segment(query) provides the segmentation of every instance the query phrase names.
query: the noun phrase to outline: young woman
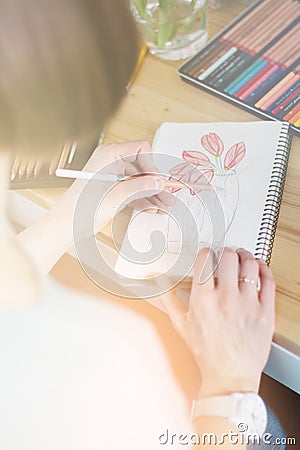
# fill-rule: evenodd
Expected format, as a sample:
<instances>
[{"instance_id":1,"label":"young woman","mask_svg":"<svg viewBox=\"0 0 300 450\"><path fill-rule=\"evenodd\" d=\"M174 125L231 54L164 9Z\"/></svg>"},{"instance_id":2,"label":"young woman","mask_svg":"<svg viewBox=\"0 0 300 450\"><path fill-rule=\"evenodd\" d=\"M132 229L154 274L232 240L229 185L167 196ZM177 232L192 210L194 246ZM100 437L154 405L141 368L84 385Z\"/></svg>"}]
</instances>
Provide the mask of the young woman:
<instances>
[{"instance_id":1,"label":"young woman","mask_svg":"<svg viewBox=\"0 0 300 450\"><path fill-rule=\"evenodd\" d=\"M219 267L217 280L212 276L203 284L199 283L200 272L206 267L213 273L214 257L212 252L202 250L195 265L195 273L188 312L172 290L161 298L176 328L190 349L199 367L202 379L192 427L187 416L182 396L171 379L170 371L154 330L145 320L135 317L133 326L132 315L105 299L101 302L67 290L48 279L41 280L71 245L74 209L85 182L78 179L46 216L16 237L12 237L8 230L6 214L6 191L9 185L11 163L16 153L30 158L48 156L66 141L82 141L96 133L115 110L122 96L134 65L137 53L136 33L127 6L120 0L62 0L58 3L34 0L1 0L0 53L1 68L0 83L0 281L1 285L0 344L0 426L0 448L10 450L121 449L154 449L162 446L166 437L161 435L167 424L193 431L214 433L219 437L224 433L237 432L238 420L249 420L254 432L263 430L251 417L260 409L259 421L265 422L264 408L257 396L261 373L267 360L274 326L274 309L275 287L270 269L262 261L257 261L246 251L225 249ZM96 231L101 229L113 216L118 206L133 196L143 208L158 212L165 204L163 192L167 183L161 175L147 175L118 184L97 214ZM146 166L141 157L150 151L150 145L144 141L98 147L86 165L86 170L97 171L108 164L116 162L121 173L130 174L132 161L143 172L155 172L148 158ZM250 414L235 412L234 421L227 409L220 417L220 396L228 402L235 398L250 399ZM245 448L245 442L230 442L226 436L224 448ZM202 399L212 399L215 405L203 404ZM259 276L261 284L260 293L255 289ZM172 443L173 448L181 448L181 443ZM33 305L30 309L15 307ZM148 341L157 342L149 348Z\"/></svg>"}]
</instances>

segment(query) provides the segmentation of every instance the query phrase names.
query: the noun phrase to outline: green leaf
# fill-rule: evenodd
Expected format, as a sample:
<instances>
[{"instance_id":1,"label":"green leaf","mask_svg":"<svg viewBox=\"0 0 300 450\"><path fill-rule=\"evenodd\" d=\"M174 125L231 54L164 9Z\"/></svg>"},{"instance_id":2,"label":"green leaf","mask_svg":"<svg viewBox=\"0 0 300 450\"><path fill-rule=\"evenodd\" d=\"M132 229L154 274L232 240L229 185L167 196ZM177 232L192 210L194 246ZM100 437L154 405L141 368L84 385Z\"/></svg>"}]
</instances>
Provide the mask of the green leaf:
<instances>
[{"instance_id":1,"label":"green leaf","mask_svg":"<svg viewBox=\"0 0 300 450\"><path fill-rule=\"evenodd\" d=\"M192 14L193 9L191 9L191 15L185 18L181 24L179 31L181 33L186 33L192 29L195 25L198 20L199 22L199 28L202 29L206 29L206 5L202 5L204 6L198 11L193 14L193 12ZM194 0L191 4L192 8L194 8Z\"/></svg>"},{"instance_id":2,"label":"green leaf","mask_svg":"<svg viewBox=\"0 0 300 450\"><path fill-rule=\"evenodd\" d=\"M177 25L173 23L166 23L164 24L159 26L159 30L158 34L157 45L158 48L163 49L168 41L170 41L175 34Z\"/></svg>"},{"instance_id":3,"label":"green leaf","mask_svg":"<svg viewBox=\"0 0 300 450\"><path fill-rule=\"evenodd\" d=\"M163 10L168 11L173 7L177 0L159 0L159 7Z\"/></svg>"},{"instance_id":4,"label":"green leaf","mask_svg":"<svg viewBox=\"0 0 300 450\"><path fill-rule=\"evenodd\" d=\"M195 15L188 16L182 23L179 29L180 32L182 33L186 33L193 28L194 25L198 19L198 14L193 14Z\"/></svg>"},{"instance_id":5,"label":"green leaf","mask_svg":"<svg viewBox=\"0 0 300 450\"><path fill-rule=\"evenodd\" d=\"M158 22L159 27L170 22L170 17L171 9L165 7L161 7L160 5L159 9ZM169 0L164 0L167 1L171 1Z\"/></svg>"},{"instance_id":6,"label":"green leaf","mask_svg":"<svg viewBox=\"0 0 300 450\"><path fill-rule=\"evenodd\" d=\"M133 0L133 2L136 8L142 19L147 19L147 8L146 10L147 4L147 0Z\"/></svg>"},{"instance_id":7,"label":"green leaf","mask_svg":"<svg viewBox=\"0 0 300 450\"><path fill-rule=\"evenodd\" d=\"M157 37L156 33L152 30L151 26L149 26L145 24L140 24L140 26L142 29L146 39L155 45L157 45Z\"/></svg>"}]
</instances>

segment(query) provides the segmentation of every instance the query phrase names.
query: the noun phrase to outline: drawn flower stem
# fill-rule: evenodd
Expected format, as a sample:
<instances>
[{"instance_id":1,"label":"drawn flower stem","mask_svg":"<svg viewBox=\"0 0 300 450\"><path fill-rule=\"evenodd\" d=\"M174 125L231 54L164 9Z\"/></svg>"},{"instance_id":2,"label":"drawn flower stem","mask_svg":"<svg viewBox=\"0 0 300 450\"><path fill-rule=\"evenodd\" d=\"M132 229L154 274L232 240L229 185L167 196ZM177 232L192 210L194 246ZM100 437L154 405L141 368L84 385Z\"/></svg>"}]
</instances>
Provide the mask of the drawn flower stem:
<instances>
[{"instance_id":1,"label":"drawn flower stem","mask_svg":"<svg viewBox=\"0 0 300 450\"><path fill-rule=\"evenodd\" d=\"M223 171L222 164L221 155L217 155L215 156L216 160L216 165L219 172L220 173L224 172Z\"/></svg>"},{"instance_id":2,"label":"drawn flower stem","mask_svg":"<svg viewBox=\"0 0 300 450\"><path fill-rule=\"evenodd\" d=\"M217 171L218 167L217 169L217 166L212 162L211 161L208 167L215 171Z\"/></svg>"}]
</instances>

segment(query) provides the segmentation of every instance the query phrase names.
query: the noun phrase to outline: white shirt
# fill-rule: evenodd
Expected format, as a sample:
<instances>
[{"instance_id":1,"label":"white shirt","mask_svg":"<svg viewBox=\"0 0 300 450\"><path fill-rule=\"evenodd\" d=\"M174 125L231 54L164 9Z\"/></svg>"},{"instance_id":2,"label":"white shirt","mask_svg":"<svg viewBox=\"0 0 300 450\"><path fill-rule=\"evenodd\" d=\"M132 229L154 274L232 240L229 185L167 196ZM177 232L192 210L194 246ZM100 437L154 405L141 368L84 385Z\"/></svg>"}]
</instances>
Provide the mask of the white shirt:
<instances>
[{"instance_id":1,"label":"white shirt","mask_svg":"<svg viewBox=\"0 0 300 450\"><path fill-rule=\"evenodd\" d=\"M177 433L193 431L189 419L190 405L176 380L165 349L153 324L145 318L119 304L71 291L48 279L45 283L45 298L39 305L26 309L0 313L0 450L151 450L164 448L158 437L168 429ZM183 448L178 443L172 449Z\"/></svg>"}]
</instances>

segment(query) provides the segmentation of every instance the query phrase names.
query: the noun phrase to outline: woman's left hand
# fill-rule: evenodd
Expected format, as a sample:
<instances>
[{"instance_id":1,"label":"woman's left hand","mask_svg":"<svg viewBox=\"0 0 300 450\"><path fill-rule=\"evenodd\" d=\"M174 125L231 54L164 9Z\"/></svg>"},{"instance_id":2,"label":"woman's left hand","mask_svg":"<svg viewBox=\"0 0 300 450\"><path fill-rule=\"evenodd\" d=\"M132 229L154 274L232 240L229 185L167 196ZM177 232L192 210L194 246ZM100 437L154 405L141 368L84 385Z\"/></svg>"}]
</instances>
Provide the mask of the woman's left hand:
<instances>
[{"instance_id":1,"label":"woman's left hand","mask_svg":"<svg viewBox=\"0 0 300 450\"><path fill-rule=\"evenodd\" d=\"M199 397L205 397L219 395L226 395L236 392L258 391L261 374L269 355L274 327L275 284L271 270L262 260L255 260L252 254L242 248L236 251L226 248L221 251L221 258L217 260L213 251L209 249L201 249L195 264L192 286L188 310L174 291L165 292L160 298L175 327L190 349L200 369L202 381ZM258 279L260 279L260 291L257 290ZM216 265L218 278L214 277ZM244 282L244 278L250 279L251 282Z\"/></svg>"}]
</instances>

